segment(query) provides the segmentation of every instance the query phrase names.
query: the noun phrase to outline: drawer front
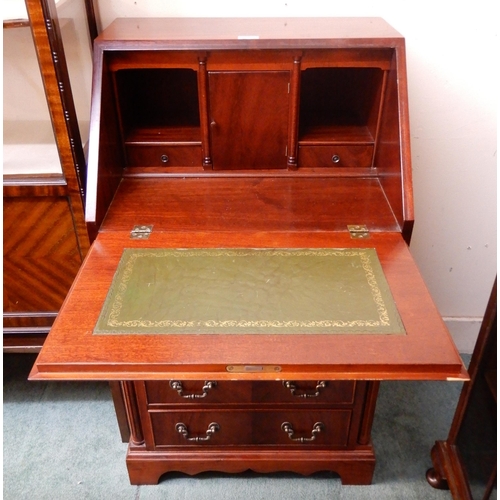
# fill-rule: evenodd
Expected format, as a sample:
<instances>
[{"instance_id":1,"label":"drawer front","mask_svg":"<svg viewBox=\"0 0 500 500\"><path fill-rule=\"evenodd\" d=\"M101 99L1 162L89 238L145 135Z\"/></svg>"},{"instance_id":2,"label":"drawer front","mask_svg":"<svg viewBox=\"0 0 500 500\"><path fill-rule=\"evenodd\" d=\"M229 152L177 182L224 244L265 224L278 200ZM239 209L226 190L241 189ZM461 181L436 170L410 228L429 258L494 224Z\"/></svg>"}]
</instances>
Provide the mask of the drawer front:
<instances>
[{"instance_id":1,"label":"drawer front","mask_svg":"<svg viewBox=\"0 0 500 500\"><path fill-rule=\"evenodd\" d=\"M193 405L242 403L251 404L266 404L289 403L300 405L306 404L311 405L317 404L326 405L352 404L354 400L355 381L274 381L258 382L236 381L193 381L173 380L171 381L145 381L146 396L148 404L153 405L189 404Z\"/></svg>"},{"instance_id":2,"label":"drawer front","mask_svg":"<svg viewBox=\"0 0 500 500\"><path fill-rule=\"evenodd\" d=\"M147 400L148 404L219 404L242 403L250 403L252 398L252 382L211 381L173 380L171 381L146 381L145 385Z\"/></svg>"},{"instance_id":3,"label":"drawer front","mask_svg":"<svg viewBox=\"0 0 500 500\"><path fill-rule=\"evenodd\" d=\"M295 381L289 380L281 382L254 382L252 396L254 403L274 403L317 404L327 405L344 404L352 404L354 400L355 381Z\"/></svg>"},{"instance_id":4,"label":"drawer front","mask_svg":"<svg viewBox=\"0 0 500 500\"><path fill-rule=\"evenodd\" d=\"M201 146L156 146L134 145L127 145L126 149L127 155L128 166L135 167L167 167L190 166L201 166L202 162L202 157Z\"/></svg>"},{"instance_id":5,"label":"drawer front","mask_svg":"<svg viewBox=\"0 0 500 500\"><path fill-rule=\"evenodd\" d=\"M302 410L297 408L284 410L255 412L254 419L253 444L262 445L307 446L324 446L345 447L348 443L349 432L352 413L351 410Z\"/></svg>"},{"instance_id":6,"label":"drawer front","mask_svg":"<svg viewBox=\"0 0 500 500\"><path fill-rule=\"evenodd\" d=\"M222 446L243 445L328 446L343 447L347 446L352 412L348 410L299 410L291 408L286 410L262 410L256 411L240 410L166 411L151 411L150 415L155 446L157 448L172 446Z\"/></svg>"},{"instance_id":7,"label":"drawer front","mask_svg":"<svg viewBox=\"0 0 500 500\"><path fill-rule=\"evenodd\" d=\"M176 446L222 446L240 444L252 444L252 413L244 411L226 411L208 410L200 411L151 411L150 415L155 447Z\"/></svg>"},{"instance_id":8,"label":"drawer front","mask_svg":"<svg viewBox=\"0 0 500 500\"><path fill-rule=\"evenodd\" d=\"M327 167L338 168L345 167L368 168L372 167L373 145L342 145L338 146L332 145L321 146L299 146L298 165L302 167L320 168Z\"/></svg>"}]
</instances>

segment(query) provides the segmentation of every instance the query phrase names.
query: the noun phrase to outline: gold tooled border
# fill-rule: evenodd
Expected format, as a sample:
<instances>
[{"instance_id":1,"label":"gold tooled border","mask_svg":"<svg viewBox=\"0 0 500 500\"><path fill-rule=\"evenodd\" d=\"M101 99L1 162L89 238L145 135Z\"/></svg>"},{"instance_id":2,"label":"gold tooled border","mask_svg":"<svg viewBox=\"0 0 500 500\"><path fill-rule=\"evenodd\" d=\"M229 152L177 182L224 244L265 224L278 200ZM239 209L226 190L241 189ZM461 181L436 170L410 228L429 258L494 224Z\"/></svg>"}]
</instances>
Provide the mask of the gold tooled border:
<instances>
[{"instance_id":1,"label":"gold tooled border","mask_svg":"<svg viewBox=\"0 0 500 500\"><path fill-rule=\"evenodd\" d=\"M272 329L289 328L303 328L307 329L328 328L365 328L390 327L391 323L388 311L383 298L372 266L370 252L374 249L345 250L341 249L277 250L250 250L252 251L223 249L171 250L167 249L162 251L148 252L135 251L131 253L124 265L121 281L115 286L117 290L106 323L107 327L116 328L122 327L131 328L191 328L204 327L209 329L214 328L268 328ZM193 320L189 321L181 320L164 320L160 321L138 320L120 321L119 317L123 306L123 299L137 259L143 257L152 257L159 258L171 256L178 257L203 256L213 257L222 256L234 256L243 257L255 255L257 251L259 255L282 256L331 256L348 257L359 256L379 316L379 320L365 320L361 319L348 321L339 320L297 321L259 320L255 321L245 320Z\"/></svg>"}]
</instances>

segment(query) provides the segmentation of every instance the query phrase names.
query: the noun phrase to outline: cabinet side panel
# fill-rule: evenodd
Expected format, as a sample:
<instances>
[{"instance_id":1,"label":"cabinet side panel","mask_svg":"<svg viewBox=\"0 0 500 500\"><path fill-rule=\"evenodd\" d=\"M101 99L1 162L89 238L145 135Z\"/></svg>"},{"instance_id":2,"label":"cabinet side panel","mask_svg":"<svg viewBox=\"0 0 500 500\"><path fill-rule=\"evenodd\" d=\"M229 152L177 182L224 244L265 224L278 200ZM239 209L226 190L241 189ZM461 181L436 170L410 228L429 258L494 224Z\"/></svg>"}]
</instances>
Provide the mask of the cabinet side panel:
<instances>
[{"instance_id":1,"label":"cabinet side panel","mask_svg":"<svg viewBox=\"0 0 500 500\"><path fill-rule=\"evenodd\" d=\"M94 60L94 73L89 148L86 218L91 239L95 236L114 196L122 176L124 165L124 156L117 116L116 103L112 78L103 52L96 45Z\"/></svg>"},{"instance_id":2,"label":"cabinet side panel","mask_svg":"<svg viewBox=\"0 0 500 500\"><path fill-rule=\"evenodd\" d=\"M399 74L404 70L404 60L398 63L398 56L396 51L387 77L386 88L382 110L378 141L374 163L380 175L380 181L396 219L402 230L413 220L410 152L409 141L406 132L408 128L407 102L400 102L407 97L406 88L406 79Z\"/></svg>"},{"instance_id":3,"label":"cabinet side panel","mask_svg":"<svg viewBox=\"0 0 500 500\"><path fill-rule=\"evenodd\" d=\"M39 312L58 311L66 295L81 264L81 259L67 197L24 197L4 198L4 255L4 296L3 301L4 313L23 314L26 323L26 315L37 317Z\"/></svg>"}]
</instances>

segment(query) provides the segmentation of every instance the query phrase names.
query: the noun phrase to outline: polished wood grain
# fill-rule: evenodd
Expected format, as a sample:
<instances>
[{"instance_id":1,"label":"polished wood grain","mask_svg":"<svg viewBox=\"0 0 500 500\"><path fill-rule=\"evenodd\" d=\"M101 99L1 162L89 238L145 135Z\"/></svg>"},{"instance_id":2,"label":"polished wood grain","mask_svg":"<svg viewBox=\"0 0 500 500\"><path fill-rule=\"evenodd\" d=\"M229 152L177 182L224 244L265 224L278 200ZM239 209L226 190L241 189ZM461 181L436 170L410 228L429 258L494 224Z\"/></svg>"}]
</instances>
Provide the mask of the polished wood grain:
<instances>
[{"instance_id":1,"label":"polished wood grain","mask_svg":"<svg viewBox=\"0 0 500 500\"><path fill-rule=\"evenodd\" d=\"M167 143L163 145L154 145L140 144L128 145L126 149L127 162L129 166L133 167L140 166L169 168L173 166L200 166L202 159L202 150L200 146L182 145Z\"/></svg>"},{"instance_id":2,"label":"polished wood grain","mask_svg":"<svg viewBox=\"0 0 500 500\"><path fill-rule=\"evenodd\" d=\"M352 167L365 170L371 168L373 156L373 146L355 145L342 145L330 146L317 145L313 146L299 146L299 166L322 168L328 167L331 168L339 168Z\"/></svg>"},{"instance_id":3,"label":"polished wood grain","mask_svg":"<svg viewBox=\"0 0 500 500\"><path fill-rule=\"evenodd\" d=\"M427 471L426 478L432 487L440 489L449 489L454 500L471 500L479 497L485 500L496 497L497 467L497 448L496 444L497 428L497 395L496 391L497 377L497 283L495 279L473 354L469 366L470 381L464 384L446 440L436 441L431 451L433 467Z\"/></svg>"},{"instance_id":4,"label":"polished wood grain","mask_svg":"<svg viewBox=\"0 0 500 500\"><path fill-rule=\"evenodd\" d=\"M293 385L294 393L283 383L278 381L264 382L247 382L224 381L219 382L183 380L179 382L182 388L181 394L169 382L159 381L145 381L145 387L147 404L149 408L164 408L175 406L202 406L216 404L245 404L270 405L295 403L301 406L315 406L352 405L357 382L351 381L323 381L321 388L317 389L318 381L297 382L293 381L283 381ZM206 389L207 382L213 382L210 387Z\"/></svg>"},{"instance_id":5,"label":"polished wood grain","mask_svg":"<svg viewBox=\"0 0 500 500\"><path fill-rule=\"evenodd\" d=\"M4 351L31 352L39 350L83 259L90 246L83 210L86 178L86 164L75 109L58 18L54 0L27 0L26 5L29 21L18 23L8 23L9 27L30 26L58 152L62 174L36 175L11 175L4 178ZM88 22L92 21L93 13L90 9Z\"/></svg>"},{"instance_id":6,"label":"polished wood grain","mask_svg":"<svg viewBox=\"0 0 500 500\"><path fill-rule=\"evenodd\" d=\"M380 380L464 380L468 377L452 340L432 300L408 248L413 218L404 39L381 19L180 19L126 19L114 21L95 41L94 73L86 221L96 238L30 376L34 380L119 380L130 433L127 466L132 484L155 484L164 472L177 471L193 474L209 470L236 472L251 469L259 472L288 471L309 474L323 469L338 472L344 484L370 484L375 464L371 433ZM405 335L321 334L94 335L93 331L123 251L131 248L375 248L406 331ZM202 146L198 166L179 156L172 168L153 165L151 159L164 147ZM300 391L314 390L322 380L326 383L324 397L299 399L282 384L293 383ZM129 239L133 225L153 225L149 240ZM370 231L367 239L352 239L347 225L366 225ZM339 168L325 168L338 147L343 148ZM190 396L206 392L203 398L184 398L170 385L175 380ZM137 148L132 165L127 166L125 148ZM325 427L319 433L312 430L319 420ZM128 104L132 101L142 103L140 112ZM247 367L235 372L229 365Z\"/></svg>"},{"instance_id":7,"label":"polished wood grain","mask_svg":"<svg viewBox=\"0 0 500 500\"><path fill-rule=\"evenodd\" d=\"M370 178L366 179L307 177L255 177L248 174L244 177L227 177L143 178L126 178L122 181L102 226L102 231L130 231L135 224L153 224L157 231L230 231L240 232L257 231L277 231L294 233L301 231L347 231L347 224L366 224L369 229L375 231L401 231L397 223L378 180Z\"/></svg>"},{"instance_id":8,"label":"polished wood grain","mask_svg":"<svg viewBox=\"0 0 500 500\"><path fill-rule=\"evenodd\" d=\"M212 449L195 449L181 453L161 453L146 451L145 449L131 448L127 456L127 466L131 484L157 484L162 474L174 471L180 471L185 474L194 475L208 470L229 473L239 473L251 470L260 473L268 473L286 471L307 475L320 471L333 471L339 475L343 485L367 485L371 484L375 467L375 458L372 445L351 450L336 450L326 449L313 452L301 450L281 450L277 453L276 449L258 450L242 447L237 454L228 450Z\"/></svg>"},{"instance_id":9,"label":"polished wood grain","mask_svg":"<svg viewBox=\"0 0 500 500\"><path fill-rule=\"evenodd\" d=\"M452 340L426 288L406 245L398 233L373 233L367 240L352 240L347 233L324 231L204 231L157 231L146 241L131 240L128 233L103 230L97 239L78 277L31 376L36 379L143 380L181 378L228 380L234 376L225 369L230 364L282 366L278 378L300 380L329 379L466 379L466 373ZM357 335L296 335L291 338L286 335L261 335L257 344L253 335L205 335L201 336L171 335L122 335L100 336L92 332L124 247L146 247L195 248L211 247L292 248L317 247L350 248L375 247L407 333L401 336ZM243 380L276 380L276 373L242 373L238 377Z\"/></svg>"},{"instance_id":10,"label":"polished wood grain","mask_svg":"<svg viewBox=\"0 0 500 500\"><path fill-rule=\"evenodd\" d=\"M62 304L82 261L82 255L78 246L67 197L24 197L4 198L4 214L3 223L4 239L3 254L4 288L4 311L13 312L26 312L30 311L34 314L39 311L57 312Z\"/></svg>"},{"instance_id":11,"label":"polished wood grain","mask_svg":"<svg viewBox=\"0 0 500 500\"><path fill-rule=\"evenodd\" d=\"M202 161L196 173L212 173L214 155L222 159L222 168L226 170L228 164L242 172L250 168L261 175L262 168L275 170L281 166L281 145L271 157L265 152L275 141L262 142L258 137L275 135L282 125L272 128L269 124L284 123L268 116L272 109L276 118L276 99L269 106L260 101L253 105L248 90L244 99L228 98L227 92L212 92L208 81L219 74L233 74L235 83L239 72L262 72L285 72L290 74L290 88L288 100L288 128L285 149L287 167L293 171L297 166L297 140L322 144L343 141L378 142L383 102L391 101L390 114L401 114L400 119L392 120L396 128L407 121L404 64L404 39L383 20L375 18L345 19L211 19L209 24L202 19L178 19L117 19L96 40L96 55L94 67L94 98L89 159L89 188L86 218L91 234L96 233L112 200L126 164L120 154L120 109L106 104L115 101L113 86L107 83L122 69L141 69L148 70L189 68L198 72L198 93L202 142ZM334 97L326 109L341 105L346 96L334 91L337 77L300 95L303 77L309 71L346 76L340 86L351 96L350 102L364 117L364 122L354 126L340 122L330 123L327 129L317 124L300 133L299 101L315 95L315 88L332 88L329 95ZM409 151L391 138L386 141L399 154L395 171L388 171L386 154L377 155L371 172L366 171L364 175L379 175L387 188L391 208L408 242L413 221ZM145 171L140 160L133 165L143 169L135 174L191 175L188 165L177 165L163 171L158 167ZM246 141L235 141L228 160L224 138L229 132L234 139L238 128L245 124ZM385 90L388 72L398 81L398 70L403 75L396 89L387 99ZM213 117L213 111L219 99L222 103L222 122L226 124L224 133L217 133L219 116ZM355 176L361 174L348 168L341 173L333 169L331 175ZM265 85L261 95L272 95ZM323 109L321 100L315 108ZM307 123L307 114L301 117Z\"/></svg>"},{"instance_id":12,"label":"polished wood grain","mask_svg":"<svg viewBox=\"0 0 500 500\"><path fill-rule=\"evenodd\" d=\"M398 48L397 55L394 55L391 68L386 77L387 81L383 98L383 105L380 115L379 131L374 160L374 167L378 169L380 181L388 198L394 213L402 229L402 233L408 244L410 241L414 218L412 180L410 144L405 51L404 45Z\"/></svg>"},{"instance_id":13,"label":"polished wood grain","mask_svg":"<svg viewBox=\"0 0 500 500\"><path fill-rule=\"evenodd\" d=\"M4 180L3 223L3 334L4 352L38 352L48 333L83 260L82 250L77 239L69 201L66 195L66 185L58 182L56 177L53 184L44 184L48 179L31 176L22 178L18 177Z\"/></svg>"},{"instance_id":14,"label":"polished wood grain","mask_svg":"<svg viewBox=\"0 0 500 500\"><path fill-rule=\"evenodd\" d=\"M108 46L112 46L119 42L140 42L159 48L170 45L178 45L181 41L186 48L202 48L209 49L220 47L227 49L235 47L248 49L266 47L276 45L276 40L281 42L281 49L290 46L295 48L314 47L318 45L344 48L349 46L366 47L382 47L393 46L403 40L402 36L384 20L380 18L216 18L204 19L196 18L116 19L97 39Z\"/></svg>"},{"instance_id":15,"label":"polished wood grain","mask_svg":"<svg viewBox=\"0 0 500 500\"><path fill-rule=\"evenodd\" d=\"M176 470L191 474L207 470L237 472L250 469L260 472L294 471L304 475L320 470L330 470L339 474L343 484L370 484L374 469L374 453L372 443L358 444L358 432L364 420L361 415L373 415L374 406L367 406L370 382L328 381L322 390L321 399L295 397L279 382L258 382L224 381L216 383L207 392L213 399L185 399L180 397L167 381L134 382L145 440L144 445L128 447L127 464L132 484L156 484L163 473ZM181 381L189 394L200 394L201 381ZM319 382L294 382L297 388L314 389ZM206 439L211 422L217 423L217 430ZM287 421L293 430L292 439L282 427ZM176 428L180 422L186 428L186 436L181 436ZM321 433L311 433L317 423L321 421ZM269 453L279 445L279 452L272 458ZM314 435L315 439L307 441Z\"/></svg>"},{"instance_id":16,"label":"polished wood grain","mask_svg":"<svg viewBox=\"0 0 500 500\"><path fill-rule=\"evenodd\" d=\"M286 168L287 164L288 120L289 116L288 101L289 72L241 72L209 72L211 130L213 167L217 170L234 169L247 169ZM229 107L228 102L232 103Z\"/></svg>"},{"instance_id":17,"label":"polished wood grain","mask_svg":"<svg viewBox=\"0 0 500 500\"><path fill-rule=\"evenodd\" d=\"M84 219L83 209L85 195L86 173L86 164L75 109L56 8L54 0L27 0L26 5L46 96L62 168L67 185L71 209L74 216L75 231L80 245L85 254L90 244Z\"/></svg>"}]
</instances>

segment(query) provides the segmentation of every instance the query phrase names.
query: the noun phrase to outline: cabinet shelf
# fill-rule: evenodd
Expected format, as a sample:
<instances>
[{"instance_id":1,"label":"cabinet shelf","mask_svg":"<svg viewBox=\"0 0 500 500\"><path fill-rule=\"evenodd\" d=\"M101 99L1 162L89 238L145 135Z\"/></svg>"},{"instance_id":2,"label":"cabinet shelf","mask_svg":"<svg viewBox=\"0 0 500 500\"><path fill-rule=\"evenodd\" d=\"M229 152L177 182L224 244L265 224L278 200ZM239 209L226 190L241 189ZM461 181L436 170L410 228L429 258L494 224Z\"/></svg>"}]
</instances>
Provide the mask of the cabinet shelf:
<instances>
[{"instance_id":1,"label":"cabinet shelf","mask_svg":"<svg viewBox=\"0 0 500 500\"><path fill-rule=\"evenodd\" d=\"M132 129L128 134L125 140L125 144L130 145L155 145L168 144L187 145L191 144L196 145L201 145L201 135L199 126L182 125L174 126L140 127Z\"/></svg>"},{"instance_id":2,"label":"cabinet shelf","mask_svg":"<svg viewBox=\"0 0 500 500\"><path fill-rule=\"evenodd\" d=\"M384 71L376 68L311 68L302 72L301 81L299 127L299 142L308 143L336 143L340 142L371 143L375 141L377 122L379 113Z\"/></svg>"},{"instance_id":3,"label":"cabinet shelf","mask_svg":"<svg viewBox=\"0 0 500 500\"><path fill-rule=\"evenodd\" d=\"M306 129L304 128L301 132L299 140L299 145L306 145L339 144L347 143L352 144L374 144L374 138L367 125L311 125Z\"/></svg>"}]
</instances>

